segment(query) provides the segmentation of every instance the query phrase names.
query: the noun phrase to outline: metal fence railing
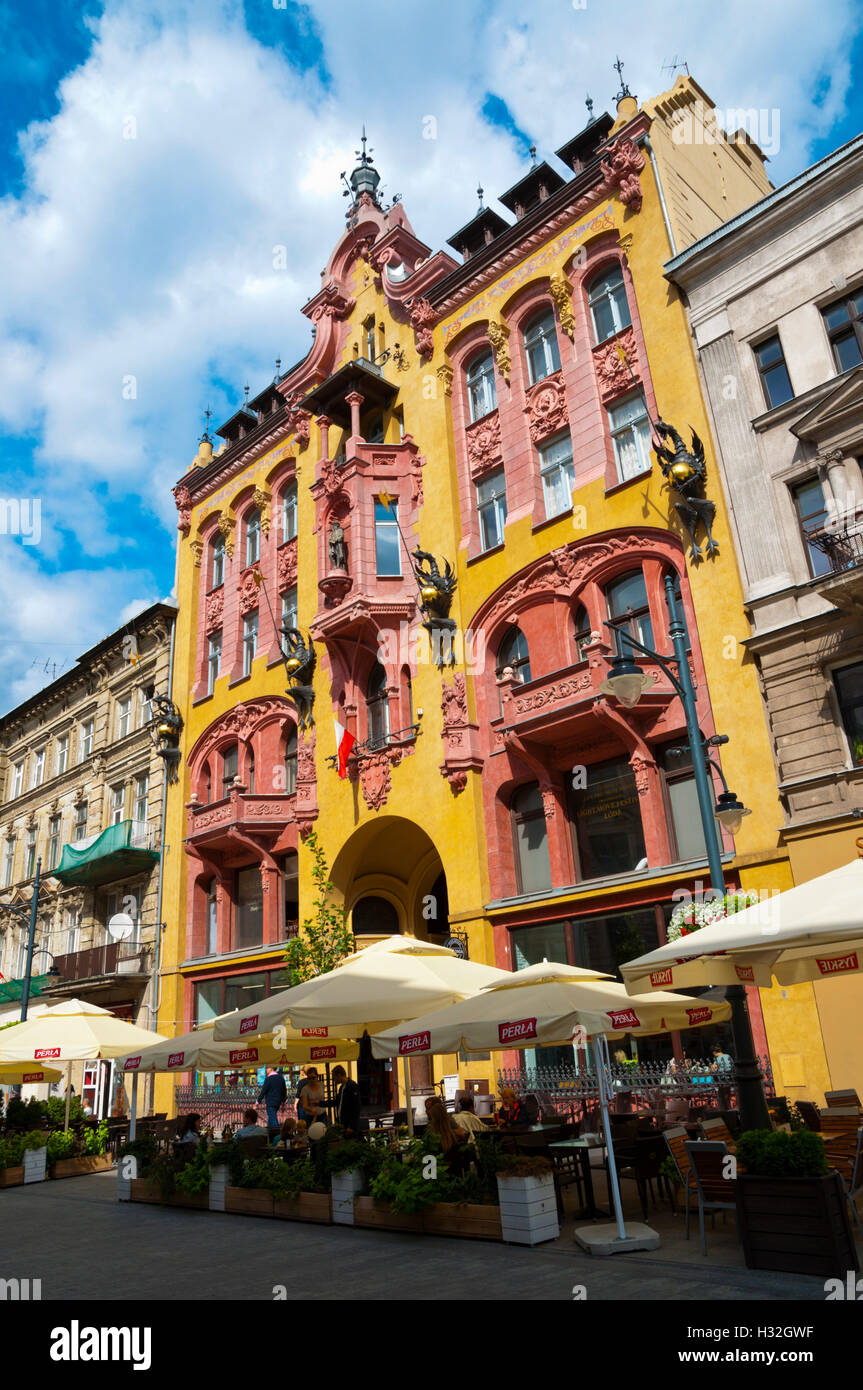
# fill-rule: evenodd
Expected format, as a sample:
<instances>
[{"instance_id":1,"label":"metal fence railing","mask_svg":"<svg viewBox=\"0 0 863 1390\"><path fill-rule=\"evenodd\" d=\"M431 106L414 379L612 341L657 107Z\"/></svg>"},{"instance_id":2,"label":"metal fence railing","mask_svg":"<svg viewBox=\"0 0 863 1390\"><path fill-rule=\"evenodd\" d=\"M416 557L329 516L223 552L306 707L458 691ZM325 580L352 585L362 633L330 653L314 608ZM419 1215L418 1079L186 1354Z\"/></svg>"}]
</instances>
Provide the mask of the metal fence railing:
<instances>
[{"instance_id":1,"label":"metal fence railing","mask_svg":"<svg viewBox=\"0 0 863 1390\"><path fill-rule=\"evenodd\" d=\"M203 1128L211 1127L218 1132L229 1123L233 1129L243 1125L244 1110L255 1109L258 1115L258 1123L267 1125L266 1107L256 1101L261 1087L224 1087L183 1085L175 1088L175 1102L177 1115L197 1113L201 1116ZM295 1100L290 1097L279 1110L280 1122L295 1114Z\"/></svg>"}]
</instances>

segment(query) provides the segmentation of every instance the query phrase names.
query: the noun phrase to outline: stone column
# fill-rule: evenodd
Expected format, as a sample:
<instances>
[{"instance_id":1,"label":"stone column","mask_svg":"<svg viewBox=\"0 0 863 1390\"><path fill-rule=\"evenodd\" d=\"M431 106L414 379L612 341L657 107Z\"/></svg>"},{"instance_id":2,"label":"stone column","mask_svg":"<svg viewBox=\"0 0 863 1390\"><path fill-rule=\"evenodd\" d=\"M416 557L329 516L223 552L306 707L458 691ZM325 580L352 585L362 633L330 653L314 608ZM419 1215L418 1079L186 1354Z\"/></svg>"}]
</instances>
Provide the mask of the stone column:
<instances>
[{"instance_id":1,"label":"stone column","mask_svg":"<svg viewBox=\"0 0 863 1390\"><path fill-rule=\"evenodd\" d=\"M277 865L269 863L261 863L260 868L263 905L263 945L278 944L281 936L281 917L279 896L280 876Z\"/></svg>"},{"instance_id":2,"label":"stone column","mask_svg":"<svg viewBox=\"0 0 863 1390\"><path fill-rule=\"evenodd\" d=\"M352 391L347 394L344 401L349 405L351 413L351 441L364 442L360 433L360 410L365 398L358 391Z\"/></svg>"},{"instance_id":3,"label":"stone column","mask_svg":"<svg viewBox=\"0 0 863 1390\"><path fill-rule=\"evenodd\" d=\"M659 770L655 761L637 750L631 756L629 761L634 773L641 817L648 867L652 869L669 864L672 858Z\"/></svg>"},{"instance_id":4,"label":"stone column","mask_svg":"<svg viewBox=\"0 0 863 1390\"><path fill-rule=\"evenodd\" d=\"M320 432L320 439L321 459L325 460L329 459L329 433L332 423L331 418L322 415L317 417L317 422Z\"/></svg>"}]
</instances>

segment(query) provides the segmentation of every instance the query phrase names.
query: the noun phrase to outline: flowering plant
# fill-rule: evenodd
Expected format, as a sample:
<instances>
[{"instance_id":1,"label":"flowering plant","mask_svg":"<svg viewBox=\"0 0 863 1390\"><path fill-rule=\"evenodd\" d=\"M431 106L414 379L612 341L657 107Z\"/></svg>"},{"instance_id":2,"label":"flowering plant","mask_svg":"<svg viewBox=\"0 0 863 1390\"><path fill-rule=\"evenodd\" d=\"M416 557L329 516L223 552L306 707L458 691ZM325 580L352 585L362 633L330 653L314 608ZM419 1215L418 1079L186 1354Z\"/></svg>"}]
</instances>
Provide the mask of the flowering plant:
<instances>
[{"instance_id":1,"label":"flowering plant","mask_svg":"<svg viewBox=\"0 0 863 1390\"><path fill-rule=\"evenodd\" d=\"M674 941L686 936L718 920L734 914L758 902L758 893L730 892L723 896L700 902L680 903L673 912L667 928L667 941Z\"/></svg>"}]
</instances>

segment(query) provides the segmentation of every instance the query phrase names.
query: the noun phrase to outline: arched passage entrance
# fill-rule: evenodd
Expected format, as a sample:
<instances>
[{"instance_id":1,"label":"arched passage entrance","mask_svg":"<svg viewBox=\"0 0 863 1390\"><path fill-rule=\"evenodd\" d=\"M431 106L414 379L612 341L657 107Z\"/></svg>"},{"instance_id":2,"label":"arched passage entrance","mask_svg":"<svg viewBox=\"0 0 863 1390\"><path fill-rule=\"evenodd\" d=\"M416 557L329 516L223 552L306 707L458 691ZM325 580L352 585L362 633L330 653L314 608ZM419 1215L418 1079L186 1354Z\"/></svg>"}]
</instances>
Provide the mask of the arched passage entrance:
<instances>
[{"instance_id":1,"label":"arched passage entrance","mask_svg":"<svg viewBox=\"0 0 863 1390\"><path fill-rule=\"evenodd\" d=\"M346 841L336 857L329 877L343 900L358 947L397 933L442 944L449 932L446 873L438 851L428 834L417 824L402 817L382 816L363 826ZM386 1108L397 1105L397 1072L387 1069L387 1064L371 1057L370 1047L363 1046L358 1065L358 1078L364 1104L371 1106L379 1104ZM420 1088L431 1083L431 1066L428 1058L413 1058L411 1062L411 1084Z\"/></svg>"}]
</instances>

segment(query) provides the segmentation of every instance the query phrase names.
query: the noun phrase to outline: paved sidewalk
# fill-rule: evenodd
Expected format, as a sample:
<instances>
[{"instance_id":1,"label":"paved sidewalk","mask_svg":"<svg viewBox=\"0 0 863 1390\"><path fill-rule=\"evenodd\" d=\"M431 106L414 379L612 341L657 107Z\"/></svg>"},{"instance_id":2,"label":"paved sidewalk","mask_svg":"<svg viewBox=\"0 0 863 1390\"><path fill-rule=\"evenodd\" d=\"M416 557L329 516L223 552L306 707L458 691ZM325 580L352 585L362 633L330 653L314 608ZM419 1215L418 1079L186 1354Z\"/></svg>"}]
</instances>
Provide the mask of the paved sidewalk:
<instances>
[{"instance_id":1,"label":"paved sidewalk","mask_svg":"<svg viewBox=\"0 0 863 1390\"><path fill-rule=\"evenodd\" d=\"M824 1300L823 1280L722 1267L710 1262L659 1260L647 1253L596 1259L565 1243L531 1249L493 1243L332 1227L116 1202L116 1174L106 1173L0 1191L0 1278L41 1278L43 1300L75 1299L94 1300L273 1300L275 1286L284 1285L290 1301L363 1300L573 1300L573 1286L585 1286L587 1301L629 1300L710 1301Z\"/></svg>"}]
</instances>

